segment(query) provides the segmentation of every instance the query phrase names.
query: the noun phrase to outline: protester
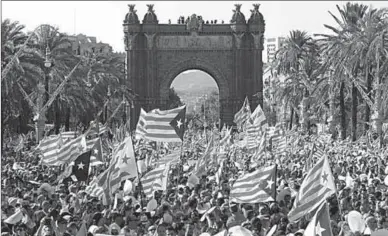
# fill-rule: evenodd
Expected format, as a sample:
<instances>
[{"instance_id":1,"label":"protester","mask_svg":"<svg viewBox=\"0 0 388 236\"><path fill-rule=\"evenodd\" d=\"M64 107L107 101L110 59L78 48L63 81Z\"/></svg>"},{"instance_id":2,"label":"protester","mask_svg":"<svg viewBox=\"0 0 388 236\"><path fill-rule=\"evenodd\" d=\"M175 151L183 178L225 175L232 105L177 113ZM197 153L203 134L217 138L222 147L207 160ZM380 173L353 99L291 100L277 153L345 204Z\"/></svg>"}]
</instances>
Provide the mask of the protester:
<instances>
[{"instance_id":1,"label":"protester","mask_svg":"<svg viewBox=\"0 0 388 236\"><path fill-rule=\"evenodd\" d=\"M160 144L155 149L143 141L137 141L133 138L137 163L143 163L145 170L138 166L140 179L131 178L129 182L123 181L119 189L108 199L93 197L88 193L87 188L107 168L107 164L91 166L87 181L78 181L71 178L58 179L64 170L63 166L42 166L39 153L34 151L19 152L7 151L2 153L2 214L1 229L2 235L72 236L87 235L174 235L212 235L241 226L240 230L249 230L250 235L265 236L270 232L274 235L289 235L302 236L314 214L305 216L296 222L289 221L288 215L293 207L295 198L306 175L313 165L320 157L316 149L322 150L328 157L336 186L336 193L327 199L332 235L336 236L355 235L370 235L377 230L388 229L388 156L386 150L373 148L368 144L345 142L322 138L324 135L303 136L296 132L288 137L287 147L284 153L276 153L269 143L259 158L247 149L239 147L240 136L235 134L226 151L222 152L214 145L201 175L197 165L208 152L207 145L211 142L220 142L225 135L218 133L213 130L204 135L202 130L192 129L186 133L183 153L180 145L164 146ZM259 168L276 164L275 201L251 203L236 203L230 197L235 182L242 176ZM165 187L155 188L149 193L145 192L148 187L147 183L142 180L157 167L155 163L162 163L165 157L179 152L178 158L171 166L167 174L168 180ZM353 233L348 218L352 211L359 212L364 223L363 232ZM107 163L112 158L113 152L105 154Z\"/></svg>"}]
</instances>

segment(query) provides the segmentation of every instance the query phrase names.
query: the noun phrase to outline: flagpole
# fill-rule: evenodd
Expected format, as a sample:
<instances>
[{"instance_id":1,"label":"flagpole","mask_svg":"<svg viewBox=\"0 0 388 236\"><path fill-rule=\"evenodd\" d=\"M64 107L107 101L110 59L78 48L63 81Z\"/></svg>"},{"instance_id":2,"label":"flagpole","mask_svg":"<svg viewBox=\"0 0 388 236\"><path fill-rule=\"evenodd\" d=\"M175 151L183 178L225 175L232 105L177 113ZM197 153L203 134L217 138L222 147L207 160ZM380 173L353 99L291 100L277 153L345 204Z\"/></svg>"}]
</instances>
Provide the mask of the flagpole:
<instances>
[{"instance_id":1,"label":"flagpole","mask_svg":"<svg viewBox=\"0 0 388 236\"><path fill-rule=\"evenodd\" d=\"M274 186L275 188L274 201L277 202L277 178L278 170L278 166L279 165L275 164L275 179L274 183L275 181L275 186Z\"/></svg>"}]
</instances>

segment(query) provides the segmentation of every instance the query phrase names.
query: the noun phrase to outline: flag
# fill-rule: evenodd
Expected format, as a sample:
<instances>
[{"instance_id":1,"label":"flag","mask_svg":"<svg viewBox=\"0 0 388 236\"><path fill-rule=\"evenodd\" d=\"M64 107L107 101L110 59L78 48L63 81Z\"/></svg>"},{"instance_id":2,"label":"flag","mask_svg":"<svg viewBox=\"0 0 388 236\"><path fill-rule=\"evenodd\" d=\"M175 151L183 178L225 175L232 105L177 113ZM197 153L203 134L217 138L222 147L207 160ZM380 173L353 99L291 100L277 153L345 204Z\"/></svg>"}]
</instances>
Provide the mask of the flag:
<instances>
[{"instance_id":1,"label":"flag","mask_svg":"<svg viewBox=\"0 0 388 236\"><path fill-rule=\"evenodd\" d=\"M185 129L184 124L185 122L186 106L182 106L171 110L162 111L158 109L153 110L147 114L146 119L145 133L144 138L151 141L162 142L182 142Z\"/></svg>"},{"instance_id":2,"label":"flag","mask_svg":"<svg viewBox=\"0 0 388 236\"><path fill-rule=\"evenodd\" d=\"M331 228L330 218L328 206L326 202L324 202L319 206L318 210L308 225L305 231L303 236L318 236L316 235L323 236L333 236Z\"/></svg>"},{"instance_id":3,"label":"flag","mask_svg":"<svg viewBox=\"0 0 388 236\"><path fill-rule=\"evenodd\" d=\"M266 132L263 132L262 134L261 141L253 156L252 155L251 163L251 167L253 168L257 167L258 163L261 158L261 157L265 155L265 150L266 144L265 146L266 136Z\"/></svg>"},{"instance_id":4,"label":"flag","mask_svg":"<svg viewBox=\"0 0 388 236\"><path fill-rule=\"evenodd\" d=\"M177 164L180 160L180 150L174 150L173 152L162 157L153 164L158 167L163 165L165 166L169 163L173 164Z\"/></svg>"},{"instance_id":5,"label":"flag","mask_svg":"<svg viewBox=\"0 0 388 236\"><path fill-rule=\"evenodd\" d=\"M273 138L272 141L272 148L274 151L276 153L280 155L285 155L287 152L287 140L286 136L278 136L280 137Z\"/></svg>"},{"instance_id":6,"label":"flag","mask_svg":"<svg viewBox=\"0 0 388 236\"><path fill-rule=\"evenodd\" d=\"M237 203L255 203L264 202L275 201L276 187L276 165L272 165L272 166L261 168L251 173L247 173L238 179L236 181L232 186L230 194L230 201L233 201Z\"/></svg>"},{"instance_id":7,"label":"flag","mask_svg":"<svg viewBox=\"0 0 388 236\"><path fill-rule=\"evenodd\" d=\"M256 124L252 124L251 122L247 122L246 125L246 142L247 142L246 146L248 150L252 150L257 148L258 146L258 139L260 132L260 126L259 126Z\"/></svg>"},{"instance_id":8,"label":"flag","mask_svg":"<svg viewBox=\"0 0 388 236\"><path fill-rule=\"evenodd\" d=\"M91 150L97 140L98 139L91 140L87 140L85 144L85 137L86 136L82 135L64 144L62 147L54 149L55 145L51 143L50 147L53 149L48 152L46 152L50 154L43 155L42 164L52 166L59 166L64 164L68 164L72 162L80 155L85 152ZM59 137L59 141L56 145L63 140Z\"/></svg>"},{"instance_id":9,"label":"flag","mask_svg":"<svg viewBox=\"0 0 388 236\"><path fill-rule=\"evenodd\" d=\"M90 146L93 145L90 149L91 149L90 165L93 166L103 164L103 152L100 138L98 138L91 141L92 142L87 141L87 144L88 150Z\"/></svg>"},{"instance_id":10,"label":"flag","mask_svg":"<svg viewBox=\"0 0 388 236\"><path fill-rule=\"evenodd\" d=\"M289 213L288 218L292 221L296 221L305 215L313 211L323 202L329 197L333 194L336 193L336 189L333 176L330 167L329 162L326 156L323 156L308 173L303 181L299 191L296 197L293 207Z\"/></svg>"},{"instance_id":11,"label":"flag","mask_svg":"<svg viewBox=\"0 0 388 236\"><path fill-rule=\"evenodd\" d=\"M213 136L211 136L210 141L202 157L198 159L194 170L194 174L198 177L202 177L201 176L206 174L206 170L212 168L210 167L214 167L216 163L213 162L212 154L212 150L214 147L214 143Z\"/></svg>"},{"instance_id":12,"label":"flag","mask_svg":"<svg viewBox=\"0 0 388 236\"><path fill-rule=\"evenodd\" d=\"M147 112L141 108L139 119L136 127L136 131L135 136L136 134L136 139L140 139L143 138L143 140L146 133L145 126L146 128L146 122Z\"/></svg>"},{"instance_id":13,"label":"flag","mask_svg":"<svg viewBox=\"0 0 388 236\"><path fill-rule=\"evenodd\" d=\"M138 175L134 151L131 137L127 137L119 147L117 151L114 155L112 165L114 165L114 169L112 170L110 183L111 193L115 192L120 186L121 182L130 178L139 176Z\"/></svg>"},{"instance_id":14,"label":"flag","mask_svg":"<svg viewBox=\"0 0 388 236\"><path fill-rule=\"evenodd\" d=\"M7 224L15 225L16 223L20 222L23 218L23 214L20 209L17 209L14 214L13 214L3 221Z\"/></svg>"},{"instance_id":15,"label":"flag","mask_svg":"<svg viewBox=\"0 0 388 236\"><path fill-rule=\"evenodd\" d=\"M46 137L39 143L39 145L35 148L42 154L43 158L44 159L50 159L56 156L57 154L58 149L60 148L62 144L62 140L61 136L57 135L54 135Z\"/></svg>"},{"instance_id":16,"label":"flag","mask_svg":"<svg viewBox=\"0 0 388 236\"><path fill-rule=\"evenodd\" d=\"M234 121L237 125L237 127L241 129L241 128L249 118L251 114L251 110L250 109L248 97L246 97L243 104L242 108L236 113L234 117Z\"/></svg>"},{"instance_id":17,"label":"flag","mask_svg":"<svg viewBox=\"0 0 388 236\"><path fill-rule=\"evenodd\" d=\"M74 162L74 164L72 168L72 175L74 175L77 179L77 181L86 181L88 180L90 161L90 159L92 151L88 151L79 156Z\"/></svg>"},{"instance_id":18,"label":"flag","mask_svg":"<svg viewBox=\"0 0 388 236\"><path fill-rule=\"evenodd\" d=\"M108 168L102 173L86 187L85 192L92 196L99 197L104 196L106 200L109 200L114 192L120 187L122 181L138 176L135 157L133 147L132 141L131 137L127 137L116 149L113 153L113 157Z\"/></svg>"},{"instance_id":19,"label":"flag","mask_svg":"<svg viewBox=\"0 0 388 236\"><path fill-rule=\"evenodd\" d=\"M249 118L249 122L253 125L252 128L258 131L263 130L265 130L268 126L267 122L266 117L260 105L258 105L254 111L250 116Z\"/></svg>"},{"instance_id":20,"label":"flag","mask_svg":"<svg viewBox=\"0 0 388 236\"><path fill-rule=\"evenodd\" d=\"M226 129L225 127L225 130L221 133L224 133L222 138L219 143L220 147L226 146L231 144L232 140L231 130L233 129L229 128L231 129Z\"/></svg>"},{"instance_id":21,"label":"flag","mask_svg":"<svg viewBox=\"0 0 388 236\"><path fill-rule=\"evenodd\" d=\"M104 134L108 131L108 128L100 122L95 121L91 121L89 131L85 133L85 136L88 137L94 138Z\"/></svg>"},{"instance_id":22,"label":"flag","mask_svg":"<svg viewBox=\"0 0 388 236\"><path fill-rule=\"evenodd\" d=\"M64 131L66 132L62 132L58 135L61 135L63 142L66 143L68 141L73 139L77 137L77 132L75 131Z\"/></svg>"},{"instance_id":23,"label":"flag","mask_svg":"<svg viewBox=\"0 0 388 236\"><path fill-rule=\"evenodd\" d=\"M169 165L167 166L160 166L151 171L146 174L141 178L141 182L143 189L144 193L146 194L147 198L152 198L154 190L161 190L163 186L163 182L166 182L168 177Z\"/></svg>"}]
</instances>

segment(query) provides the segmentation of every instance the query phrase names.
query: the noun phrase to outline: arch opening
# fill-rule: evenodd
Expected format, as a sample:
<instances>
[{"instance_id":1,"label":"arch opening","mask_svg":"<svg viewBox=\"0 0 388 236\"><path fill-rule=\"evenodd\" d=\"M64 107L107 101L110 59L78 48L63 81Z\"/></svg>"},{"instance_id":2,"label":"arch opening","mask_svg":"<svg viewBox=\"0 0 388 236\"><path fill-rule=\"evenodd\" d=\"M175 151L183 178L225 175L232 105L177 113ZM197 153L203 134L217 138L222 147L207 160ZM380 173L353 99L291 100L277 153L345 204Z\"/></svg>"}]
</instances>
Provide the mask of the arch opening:
<instances>
[{"instance_id":1,"label":"arch opening","mask_svg":"<svg viewBox=\"0 0 388 236\"><path fill-rule=\"evenodd\" d=\"M194 69L190 69L182 72L172 79L170 84L169 103L173 103L177 99L174 94L175 93L180 99L182 103L186 105L186 112L187 120L193 120L193 124L197 126L213 126L213 124L218 123L220 118L220 88L215 78L211 75L203 70Z\"/></svg>"}]
</instances>

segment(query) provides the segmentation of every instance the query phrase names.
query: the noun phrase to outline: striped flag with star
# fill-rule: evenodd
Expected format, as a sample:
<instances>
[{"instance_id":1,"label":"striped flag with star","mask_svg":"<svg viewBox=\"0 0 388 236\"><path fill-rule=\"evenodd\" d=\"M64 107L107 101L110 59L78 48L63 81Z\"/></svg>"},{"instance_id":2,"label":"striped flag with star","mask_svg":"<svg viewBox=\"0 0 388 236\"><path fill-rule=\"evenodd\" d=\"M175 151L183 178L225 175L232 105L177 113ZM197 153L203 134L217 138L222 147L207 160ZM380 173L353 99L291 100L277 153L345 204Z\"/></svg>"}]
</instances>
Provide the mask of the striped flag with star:
<instances>
[{"instance_id":1,"label":"striped flag with star","mask_svg":"<svg viewBox=\"0 0 388 236\"><path fill-rule=\"evenodd\" d=\"M318 208L327 198L336 193L336 189L333 175L332 174L327 156L323 156L314 166L308 173L304 179L295 200L294 205L288 215L289 221L296 221L307 214L312 212Z\"/></svg>"},{"instance_id":2,"label":"striped flag with star","mask_svg":"<svg viewBox=\"0 0 388 236\"><path fill-rule=\"evenodd\" d=\"M90 164L91 166L95 166L98 165L103 164L103 153L102 149L101 140L100 138L96 138L98 139L91 140L93 146L91 148L91 158ZM89 139L87 142L88 148L89 146Z\"/></svg>"},{"instance_id":3,"label":"striped flag with star","mask_svg":"<svg viewBox=\"0 0 388 236\"><path fill-rule=\"evenodd\" d=\"M232 186L230 194L230 201L238 203L247 203L251 204L254 203L275 201L276 187L276 165L270 166L258 169L251 173L247 173L238 179L236 181Z\"/></svg>"},{"instance_id":4,"label":"striped flag with star","mask_svg":"<svg viewBox=\"0 0 388 236\"><path fill-rule=\"evenodd\" d=\"M236 113L234 117L234 121L239 129L241 129L245 123L249 118L251 114L251 109L250 109L248 97L246 97L243 104L241 109Z\"/></svg>"},{"instance_id":5,"label":"striped flag with star","mask_svg":"<svg viewBox=\"0 0 388 236\"><path fill-rule=\"evenodd\" d=\"M92 151L88 151L80 155L74 162L74 164L72 168L72 175L74 175L76 177L77 181L86 181L88 180L90 161L90 159Z\"/></svg>"},{"instance_id":6,"label":"striped flag with star","mask_svg":"<svg viewBox=\"0 0 388 236\"><path fill-rule=\"evenodd\" d=\"M186 106L182 106L177 108L169 110L162 111L158 109L153 110L148 113L145 117L145 131L144 138L151 141L162 142L182 142L185 129L184 124L185 124Z\"/></svg>"},{"instance_id":7,"label":"striped flag with star","mask_svg":"<svg viewBox=\"0 0 388 236\"><path fill-rule=\"evenodd\" d=\"M330 220L329 209L327 204L325 200L319 207L316 213L313 217L311 221L309 223L306 229L305 228L304 236L318 236L316 235L323 236L333 236L331 226Z\"/></svg>"},{"instance_id":8,"label":"striped flag with star","mask_svg":"<svg viewBox=\"0 0 388 236\"><path fill-rule=\"evenodd\" d=\"M120 186L122 181L126 180L130 178L138 176L135 157L133 147L132 141L131 137L127 137L114 151L112 155L113 157L108 168L86 187L85 191L92 196L99 197L104 196L107 200L111 199L112 195Z\"/></svg>"}]
</instances>

